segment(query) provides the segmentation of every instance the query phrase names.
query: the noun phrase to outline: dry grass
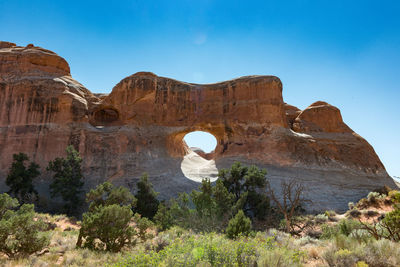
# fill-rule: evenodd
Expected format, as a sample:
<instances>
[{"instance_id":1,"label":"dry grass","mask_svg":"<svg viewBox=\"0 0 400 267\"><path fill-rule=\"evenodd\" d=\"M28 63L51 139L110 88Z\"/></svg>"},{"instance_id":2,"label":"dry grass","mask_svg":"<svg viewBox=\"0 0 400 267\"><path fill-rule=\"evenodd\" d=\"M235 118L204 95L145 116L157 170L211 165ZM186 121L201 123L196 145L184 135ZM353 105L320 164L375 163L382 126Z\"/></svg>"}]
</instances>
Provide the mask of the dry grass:
<instances>
[{"instance_id":1,"label":"dry grass","mask_svg":"<svg viewBox=\"0 0 400 267\"><path fill-rule=\"evenodd\" d=\"M276 241L286 243L281 240L291 240L286 246L304 252L305 258L304 266L328 266L328 261L334 262L339 266L345 266L348 262L352 262L364 261L372 266L395 266L400 263L400 244L385 240L376 241L370 238L368 242L363 243L354 236L342 236L325 240L317 238L323 224L331 226L336 225L339 221L351 216L350 211L344 214L337 214L331 211L317 216L309 215L305 216L299 225L300 236L295 238L278 231L266 231L272 235L276 236ZM0 266L9 267L20 266L41 267L64 266L78 267L85 266L104 266L120 261L130 255L152 251L159 252L172 242L172 236L163 232L159 233L155 230L147 230L153 237L144 242L140 242L134 247L128 248L119 253L114 253L102 251L93 251L86 249L79 249L75 248L80 226L79 222L64 215L57 215L42 214L37 215L46 221L52 234L50 245L38 255L33 255L24 259L7 259L6 256L0 254ZM367 198L356 204L360 213L358 217L362 222L372 222L377 220L381 215L394 210L389 197L374 198L371 204ZM181 230L190 237L194 234L189 231ZM262 229L269 229L266 224ZM269 257L275 256L267 253Z\"/></svg>"}]
</instances>

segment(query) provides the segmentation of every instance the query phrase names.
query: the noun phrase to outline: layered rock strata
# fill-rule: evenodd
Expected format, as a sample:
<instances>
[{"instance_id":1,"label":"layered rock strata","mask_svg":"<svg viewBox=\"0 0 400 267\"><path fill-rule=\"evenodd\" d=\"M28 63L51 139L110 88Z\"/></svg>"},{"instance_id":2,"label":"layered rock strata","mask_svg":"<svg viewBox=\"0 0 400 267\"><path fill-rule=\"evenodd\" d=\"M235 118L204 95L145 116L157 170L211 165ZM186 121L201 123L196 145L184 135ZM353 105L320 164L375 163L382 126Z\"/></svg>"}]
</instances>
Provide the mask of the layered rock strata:
<instances>
[{"instance_id":1,"label":"layered rock strata","mask_svg":"<svg viewBox=\"0 0 400 267\"><path fill-rule=\"evenodd\" d=\"M5 191L4 181L14 153L23 152L42 166L42 179L36 183L43 194L47 194L49 175L45 170L48 161L65 154L65 146L73 144L82 156L87 189L106 180L133 188L140 175L145 171L163 199L197 187L198 183L186 178L179 167L188 150L182 139L189 132L199 130L213 134L218 142L213 155L217 168L228 167L233 161L237 160L267 168L271 182L278 189L281 180L294 178L305 185L308 197L315 203L308 207L313 210L336 209L345 209L349 201L355 201L369 191L385 184L394 186L383 165L371 146L343 122L339 109L324 102L317 102L302 111L295 107L284 103L282 96L282 84L279 78L272 76L249 76L213 84L199 84L185 83L146 72L139 72L124 79L114 87L109 95L93 94L82 85L71 77L68 63L54 52L31 45L20 47L12 43L0 42L0 190Z\"/></svg>"}]
</instances>

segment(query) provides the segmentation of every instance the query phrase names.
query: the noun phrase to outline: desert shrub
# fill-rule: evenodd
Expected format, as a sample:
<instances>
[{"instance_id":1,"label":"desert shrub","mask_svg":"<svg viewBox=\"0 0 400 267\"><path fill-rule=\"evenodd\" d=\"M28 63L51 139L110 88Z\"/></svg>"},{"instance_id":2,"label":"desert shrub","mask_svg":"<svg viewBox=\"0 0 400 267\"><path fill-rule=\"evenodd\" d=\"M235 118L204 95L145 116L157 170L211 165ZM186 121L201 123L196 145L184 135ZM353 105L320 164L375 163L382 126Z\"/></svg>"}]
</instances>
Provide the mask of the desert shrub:
<instances>
[{"instance_id":1,"label":"desert shrub","mask_svg":"<svg viewBox=\"0 0 400 267\"><path fill-rule=\"evenodd\" d=\"M372 236L376 239L383 239L381 238L389 239L393 241L400 241L400 210L397 206L393 211L386 214L384 218L380 221L375 222L371 223L361 223L362 229L366 230Z\"/></svg>"},{"instance_id":2,"label":"desert shrub","mask_svg":"<svg viewBox=\"0 0 400 267\"><path fill-rule=\"evenodd\" d=\"M148 180L148 174L144 173L137 184L138 190L137 194L135 196L137 200L137 205L135 208L135 212L139 213L140 215L149 219L153 219L153 218L156 213L158 208L159 202L157 198L158 193L154 191L152 185Z\"/></svg>"},{"instance_id":3,"label":"desert shrub","mask_svg":"<svg viewBox=\"0 0 400 267\"><path fill-rule=\"evenodd\" d=\"M372 205L377 205L379 200L380 200L386 197L386 195L383 195L377 192L370 192L367 197L367 199L371 206Z\"/></svg>"},{"instance_id":4,"label":"desert shrub","mask_svg":"<svg viewBox=\"0 0 400 267\"><path fill-rule=\"evenodd\" d=\"M335 240L334 244L327 249L323 254L323 258L325 259L329 266L359 266L382 267L392 267L399 266L400 260L400 244L385 239L379 240L368 240L368 242L361 242L350 237L346 237L342 235L340 240Z\"/></svg>"},{"instance_id":5,"label":"desert shrub","mask_svg":"<svg viewBox=\"0 0 400 267\"><path fill-rule=\"evenodd\" d=\"M367 198L370 202L371 200L372 199L377 199L381 197L381 194L377 192L369 192L367 196Z\"/></svg>"},{"instance_id":6,"label":"desert shrub","mask_svg":"<svg viewBox=\"0 0 400 267\"><path fill-rule=\"evenodd\" d=\"M15 208L18 207L19 203L17 199L11 197L6 193L2 193L4 194L0 194L0 219L3 218L4 215L7 211Z\"/></svg>"},{"instance_id":7,"label":"desert shrub","mask_svg":"<svg viewBox=\"0 0 400 267\"><path fill-rule=\"evenodd\" d=\"M178 197L170 200L169 209L170 214L173 219L173 224L184 228L190 228L194 226L192 218L194 218L194 210L190 209L189 205L190 203L190 199L188 194L184 192L179 194Z\"/></svg>"},{"instance_id":8,"label":"desert shrub","mask_svg":"<svg viewBox=\"0 0 400 267\"><path fill-rule=\"evenodd\" d=\"M337 215L335 211L333 210L326 210L324 214L328 217L333 217Z\"/></svg>"},{"instance_id":9,"label":"desert shrub","mask_svg":"<svg viewBox=\"0 0 400 267\"><path fill-rule=\"evenodd\" d=\"M361 228L361 226L359 222L354 220L344 219L339 222L339 223L334 225L330 225L326 224L322 225L322 233L321 238L324 239L330 239L338 235L340 235L349 236L353 231Z\"/></svg>"},{"instance_id":10,"label":"desert shrub","mask_svg":"<svg viewBox=\"0 0 400 267\"><path fill-rule=\"evenodd\" d=\"M400 208L397 208L391 212L387 213L385 217L382 221L382 224L385 229L389 232L388 238L394 241L400 241Z\"/></svg>"},{"instance_id":11,"label":"desert shrub","mask_svg":"<svg viewBox=\"0 0 400 267\"><path fill-rule=\"evenodd\" d=\"M13 154L13 161L6 179L6 185L10 187L9 194L14 197L17 198L20 203L30 203L34 201L38 198L38 194L33 185L33 180L40 175L39 165L33 162L31 162L27 168L25 165L25 161L30 161L27 155L23 153Z\"/></svg>"},{"instance_id":12,"label":"desert shrub","mask_svg":"<svg viewBox=\"0 0 400 267\"><path fill-rule=\"evenodd\" d=\"M142 241L146 241L145 240L152 237L152 235L146 231L150 228L153 228L154 226L153 222L148 219L149 218L143 217L140 214L136 213L133 218L134 222L136 223L136 227L138 230L138 236Z\"/></svg>"},{"instance_id":13,"label":"desert shrub","mask_svg":"<svg viewBox=\"0 0 400 267\"><path fill-rule=\"evenodd\" d=\"M274 237L267 236L264 234L258 234L254 237L241 237L235 240L231 240L220 234L210 233L202 235L198 235L188 234L187 231L179 236L171 237L168 245L159 251L152 251L148 252L142 251L126 256L113 266L300 266L305 256L303 252L289 247L285 245L281 245L276 242ZM279 263L282 265L275 265Z\"/></svg>"},{"instance_id":14,"label":"desert shrub","mask_svg":"<svg viewBox=\"0 0 400 267\"><path fill-rule=\"evenodd\" d=\"M165 204L166 203L161 202L158 207L157 213L155 214L154 219L155 222L158 228L163 231L168 229L173 226L174 220L169 209Z\"/></svg>"},{"instance_id":15,"label":"desert shrub","mask_svg":"<svg viewBox=\"0 0 400 267\"><path fill-rule=\"evenodd\" d=\"M72 215L77 214L78 209L81 205L83 203L82 196L81 196L83 192L82 188L84 184L82 172L81 167L82 159L77 151L71 146L67 146L66 151L67 154L66 158L57 158L49 163L47 170L53 172L53 180L49 187L50 187L50 193L52 198L57 197L61 197L65 203L64 207L68 215Z\"/></svg>"},{"instance_id":16,"label":"desert shrub","mask_svg":"<svg viewBox=\"0 0 400 267\"><path fill-rule=\"evenodd\" d=\"M8 195L2 194L0 197L0 203L4 212L5 208L7 210L0 215L0 251L11 258L18 257L24 257L41 250L49 244L49 236L44 231L46 227L45 223L40 219L35 218L34 205L32 204L24 204L16 211L9 209L14 207L19 204L14 200L10 199Z\"/></svg>"},{"instance_id":17,"label":"desert shrub","mask_svg":"<svg viewBox=\"0 0 400 267\"><path fill-rule=\"evenodd\" d=\"M192 201L195 207L197 214L201 217L205 217L214 215L216 210L216 203L213 197L213 188L209 179L204 179L199 189L200 190L193 190L190 195Z\"/></svg>"},{"instance_id":18,"label":"desert shrub","mask_svg":"<svg viewBox=\"0 0 400 267\"><path fill-rule=\"evenodd\" d=\"M355 266L356 267L369 267L369 265L363 261L358 261Z\"/></svg>"},{"instance_id":19,"label":"desert shrub","mask_svg":"<svg viewBox=\"0 0 400 267\"><path fill-rule=\"evenodd\" d=\"M324 214L319 214L317 215L316 215L314 219L315 219L316 223L323 223L328 221L328 216Z\"/></svg>"},{"instance_id":20,"label":"desert shrub","mask_svg":"<svg viewBox=\"0 0 400 267\"><path fill-rule=\"evenodd\" d=\"M303 266L303 262L306 257L306 252L298 250L293 250L286 247L282 247L278 249L268 250L263 250L257 262L259 266L276 267L299 266Z\"/></svg>"},{"instance_id":21,"label":"desert shrub","mask_svg":"<svg viewBox=\"0 0 400 267\"><path fill-rule=\"evenodd\" d=\"M359 218L361 215L362 214L361 211L360 211L356 208L353 209L349 211L348 212L349 215L353 218Z\"/></svg>"},{"instance_id":22,"label":"desert shrub","mask_svg":"<svg viewBox=\"0 0 400 267\"><path fill-rule=\"evenodd\" d=\"M339 233L344 235L348 236L355 230L360 228L360 224L358 221L354 220L349 220L343 219L345 220L341 220L337 225L339 229Z\"/></svg>"},{"instance_id":23,"label":"desert shrub","mask_svg":"<svg viewBox=\"0 0 400 267\"><path fill-rule=\"evenodd\" d=\"M345 267L354 266L358 262L358 258L355 254L355 253L347 249L341 249L337 250L332 249L328 250L323 254L323 256L324 260L325 259L329 266L341 267Z\"/></svg>"},{"instance_id":24,"label":"desert shrub","mask_svg":"<svg viewBox=\"0 0 400 267\"><path fill-rule=\"evenodd\" d=\"M379 215L380 213L374 210L367 210L364 214L368 217L374 217Z\"/></svg>"},{"instance_id":25,"label":"desert shrub","mask_svg":"<svg viewBox=\"0 0 400 267\"><path fill-rule=\"evenodd\" d=\"M235 216L235 217L230 220L228 226L226 230L226 233L229 238L235 238L240 235L248 235L251 230L251 220L247 217L245 216L243 211L241 209Z\"/></svg>"},{"instance_id":26,"label":"desert shrub","mask_svg":"<svg viewBox=\"0 0 400 267\"><path fill-rule=\"evenodd\" d=\"M115 204L105 206L97 206L91 211L83 214L83 217L77 245L79 247L85 247L91 249L105 250L115 252L120 251L124 246L131 245L134 240L133 238L135 233L136 233L134 229L130 224L133 213L129 206L122 206Z\"/></svg>"},{"instance_id":27,"label":"desert shrub","mask_svg":"<svg viewBox=\"0 0 400 267\"><path fill-rule=\"evenodd\" d=\"M269 199L264 191L266 184L266 170L261 170L254 166L250 167L243 166L237 162L232 165L230 169L222 169L219 174L219 178L213 186L209 179L204 179L198 190L193 190L190 195L185 193L179 194L178 198L172 199L165 205L160 206L161 209L156 216L156 221L161 229L165 229L172 225L177 225L184 228L189 228L199 232L223 231L234 214L237 214L239 210L243 210L248 217L254 217L261 218L270 211L269 204Z\"/></svg>"},{"instance_id":28,"label":"desert shrub","mask_svg":"<svg viewBox=\"0 0 400 267\"><path fill-rule=\"evenodd\" d=\"M363 251L362 255L361 260L365 261L370 267L394 267L400 265L400 248L399 244L385 239L367 243Z\"/></svg>"},{"instance_id":29,"label":"desert shrub","mask_svg":"<svg viewBox=\"0 0 400 267\"><path fill-rule=\"evenodd\" d=\"M359 200L355 206L355 208L361 209L368 208L370 204L367 198L363 198Z\"/></svg>"},{"instance_id":30,"label":"desert shrub","mask_svg":"<svg viewBox=\"0 0 400 267\"><path fill-rule=\"evenodd\" d=\"M307 235L305 235L293 241L293 245L297 247L300 247L308 245L312 245L314 246L319 244L324 241L320 241L320 240Z\"/></svg>"},{"instance_id":31,"label":"desert shrub","mask_svg":"<svg viewBox=\"0 0 400 267\"><path fill-rule=\"evenodd\" d=\"M394 204L396 204L400 203L400 191L395 190L391 190L393 191L390 191L388 195L390 199L391 199Z\"/></svg>"},{"instance_id":32,"label":"desert shrub","mask_svg":"<svg viewBox=\"0 0 400 267\"><path fill-rule=\"evenodd\" d=\"M338 228L327 224L323 224L321 227L322 233L320 236L321 239L329 239L339 234Z\"/></svg>"},{"instance_id":33,"label":"desert shrub","mask_svg":"<svg viewBox=\"0 0 400 267\"><path fill-rule=\"evenodd\" d=\"M192 213L196 218L197 221L202 222L203 227L199 227L205 231L208 227L203 226L213 226L207 230L210 231L221 230L236 209L241 208L244 204L239 201L235 204L233 194L228 192L228 191L221 180L217 180L216 185L212 186L209 179L204 179L198 190L193 190L190 195L190 198L194 205L195 209Z\"/></svg>"},{"instance_id":34,"label":"desert shrub","mask_svg":"<svg viewBox=\"0 0 400 267\"><path fill-rule=\"evenodd\" d=\"M127 187L122 186L116 187L109 182L105 182L100 184L94 189L90 190L90 192L86 194L86 202L89 203L89 211L93 210L97 207L102 206L106 206L116 204L122 206L129 206L130 208L134 207L137 201L135 197L132 194Z\"/></svg>"},{"instance_id":35,"label":"desert shrub","mask_svg":"<svg viewBox=\"0 0 400 267\"><path fill-rule=\"evenodd\" d=\"M136 202L136 198L132 195L126 187L114 187L109 181L99 185L88 193L86 200L89 204L89 211L83 214L82 224L80 229L77 243L77 247L85 247L94 250L105 250L115 252L119 251L125 246L134 244L136 231L131 224L133 215L132 208Z\"/></svg>"},{"instance_id":36,"label":"desert shrub","mask_svg":"<svg viewBox=\"0 0 400 267\"><path fill-rule=\"evenodd\" d=\"M229 218L243 206L242 197L238 202L234 202L233 194L228 192L228 191L220 180L217 181L215 186L212 186L209 179L204 179L198 190L193 190L189 195L185 193L179 194L178 198L170 200L168 207L161 206L162 210L156 216L159 223L162 221L170 225L177 225L184 228L189 228L199 232L204 231L208 232L215 231L222 231L226 226Z\"/></svg>"}]
</instances>

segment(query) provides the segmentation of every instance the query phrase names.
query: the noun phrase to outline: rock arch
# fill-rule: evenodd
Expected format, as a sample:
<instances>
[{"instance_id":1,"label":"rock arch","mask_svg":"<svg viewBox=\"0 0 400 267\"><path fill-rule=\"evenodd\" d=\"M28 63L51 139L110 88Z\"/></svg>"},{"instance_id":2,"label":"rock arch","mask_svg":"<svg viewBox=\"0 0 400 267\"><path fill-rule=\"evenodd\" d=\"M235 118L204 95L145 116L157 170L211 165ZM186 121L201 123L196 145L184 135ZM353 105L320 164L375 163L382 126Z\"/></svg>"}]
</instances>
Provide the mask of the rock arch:
<instances>
[{"instance_id":1,"label":"rock arch","mask_svg":"<svg viewBox=\"0 0 400 267\"><path fill-rule=\"evenodd\" d=\"M314 210L345 209L349 201L356 201L369 191L385 184L395 186L372 147L344 123L339 110L325 102L317 102L302 110L284 103L282 95L282 84L279 78L274 76L248 76L213 84L192 84L158 76L149 72L140 72L125 78L114 87L109 95L98 95L91 92L71 77L68 63L54 52L32 45L24 47L0 41L0 190L5 190L4 181L14 152L23 152L43 167L51 160L64 155L66 146L72 144L79 150L84 160L83 165L88 188L108 179L116 183L132 185L143 172L148 172L151 180L162 198L166 199L183 191L188 191L199 186L183 179L178 167L185 152L181 141L186 133L197 130L207 131L215 136L218 142L215 156L217 167L228 167L237 160L267 168L272 185L279 185L281 180L295 177L309 188L309 196L314 202ZM48 180L42 179L38 185L40 191L46 194ZM92 126L105 126L100 129Z\"/></svg>"},{"instance_id":2,"label":"rock arch","mask_svg":"<svg viewBox=\"0 0 400 267\"><path fill-rule=\"evenodd\" d=\"M167 146L168 152L171 156L176 157L183 157L187 152L187 147L185 147L184 137L189 133L197 131L203 131L209 133L214 136L217 142L216 146L214 150L214 159L218 158L219 156L223 154L226 140L227 139L225 131L223 127L219 126L192 126L180 131L170 134L167 138Z\"/></svg>"}]
</instances>

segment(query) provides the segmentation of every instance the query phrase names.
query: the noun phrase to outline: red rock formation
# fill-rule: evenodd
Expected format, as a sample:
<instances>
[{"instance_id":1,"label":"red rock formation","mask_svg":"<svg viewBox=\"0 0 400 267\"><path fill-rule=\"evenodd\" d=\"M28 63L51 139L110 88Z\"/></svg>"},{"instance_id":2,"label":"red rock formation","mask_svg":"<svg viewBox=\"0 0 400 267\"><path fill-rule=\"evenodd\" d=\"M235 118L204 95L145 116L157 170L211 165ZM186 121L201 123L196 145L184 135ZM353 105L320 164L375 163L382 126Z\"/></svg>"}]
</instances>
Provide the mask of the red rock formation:
<instances>
[{"instance_id":1,"label":"red rock formation","mask_svg":"<svg viewBox=\"0 0 400 267\"><path fill-rule=\"evenodd\" d=\"M303 111L282 102L282 82L275 76L249 76L219 83L202 85L181 82L146 72L140 72L126 78L116 85L109 95L94 95L71 77L67 61L52 52L35 46L19 47L12 43L0 42L0 180L4 181L14 153L24 152L43 167L43 180L39 184L41 192L46 192L49 174L44 170L49 160L64 155L65 146L72 144L79 150L84 160L84 169L88 187L107 180L131 186L144 170L148 172L153 183L165 198L182 191L187 191L199 185L185 179L178 166L187 150L182 138L191 131L201 130L213 134L217 140L217 146L213 155L218 167L228 167L235 159L267 168L274 185L283 179L294 177L305 183L310 190L310 198L318 201L320 206L314 204L314 209L341 208L346 207L348 201L352 201L380 185L393 183L372 147L345 124L338 109L324 102L316 102Z\"/></svg>"},{"instance_id":2,"label":"red rock formation","mask_svg":"<svg viewBox=\"0 0 400 267\"><path fill-rule=\"evenodd\" d=\"M295 119L296 119L301 112L301 110L294 106L290 105L286 103L284 105L286 117L290 128L293 124Z\"/></svg>"},{"instance_id":3,"label":"red rock formation","mask_svg":"<svg viewBox=\"0 0 400 267\"><path fill-rule=\"evenodd\" d=\"M307 108L299 114L296 118L293 123L293 129L297 132L309 133L314 132L339 133L349 133L353 132L342 120L341 114L339 109L322 101L319 101L314 103Z\"/></svg>"}]
</instances>

